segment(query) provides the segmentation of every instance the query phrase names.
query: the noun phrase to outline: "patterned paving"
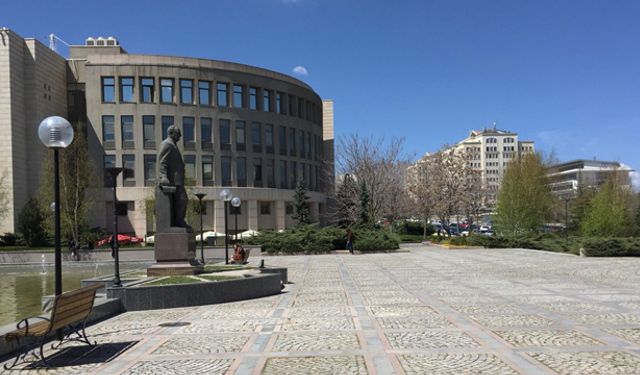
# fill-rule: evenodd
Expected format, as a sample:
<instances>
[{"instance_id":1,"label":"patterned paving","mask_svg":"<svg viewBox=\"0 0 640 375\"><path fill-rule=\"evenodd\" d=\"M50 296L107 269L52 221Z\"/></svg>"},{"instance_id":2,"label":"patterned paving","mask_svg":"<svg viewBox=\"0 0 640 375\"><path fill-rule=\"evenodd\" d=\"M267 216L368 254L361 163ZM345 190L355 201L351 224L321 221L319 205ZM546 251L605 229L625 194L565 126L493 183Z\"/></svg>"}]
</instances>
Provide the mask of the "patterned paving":
<instances>
[{"instance_id":1,"label":"patterned paving","mask_svg":"<svg viewBox=\"0 0 640 375\"><path fill-rule=\"evenodd\" d=\"M280 295L239 302L188 308L125 313L88 328L87 333L99 343L136 342L123 353L108 362L81 363L52 370L25 370L20 373L74 374L334 374L640 374L640 268L640 259L592 259L534 251L508 249L456 251L413 245L408 252L392 254L255 257L254 263L264 259L267 266L287 266L290 283Z\"/></svg>"}]
</instances>

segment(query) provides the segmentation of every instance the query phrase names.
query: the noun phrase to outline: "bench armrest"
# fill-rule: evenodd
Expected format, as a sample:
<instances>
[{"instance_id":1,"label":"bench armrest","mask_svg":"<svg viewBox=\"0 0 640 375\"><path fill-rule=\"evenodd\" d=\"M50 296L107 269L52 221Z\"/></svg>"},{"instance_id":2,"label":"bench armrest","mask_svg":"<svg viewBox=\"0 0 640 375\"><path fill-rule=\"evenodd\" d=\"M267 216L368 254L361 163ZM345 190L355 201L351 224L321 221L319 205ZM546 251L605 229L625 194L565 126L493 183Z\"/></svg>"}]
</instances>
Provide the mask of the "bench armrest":
<instances>
[{"instance_id":1,"label":"bench armrest","mask_svg":"<svg viewBox=\"0 0 640 375\"><path fill-rule=\"evenodd\" d=\"M17 330L24 330L26 336L29 332L29 320L31 319L36 320L34 319L39 319L50 322L50 319L45 317L39 316L33 316L31 317L25 318L18 322L16 326Z\"/></svg>"}]
</instances>

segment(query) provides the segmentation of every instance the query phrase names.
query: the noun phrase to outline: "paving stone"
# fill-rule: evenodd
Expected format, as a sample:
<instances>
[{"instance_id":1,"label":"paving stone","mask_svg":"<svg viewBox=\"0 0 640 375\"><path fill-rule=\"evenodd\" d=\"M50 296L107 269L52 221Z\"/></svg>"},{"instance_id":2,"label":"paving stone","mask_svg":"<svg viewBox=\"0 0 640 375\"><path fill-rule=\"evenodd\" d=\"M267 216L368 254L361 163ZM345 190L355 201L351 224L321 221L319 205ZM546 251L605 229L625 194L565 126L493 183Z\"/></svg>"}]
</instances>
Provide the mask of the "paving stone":
<instances>
[{"instance_id":1,"label":"paving stone","mask_svg":"<svg viewBox=\"0 0 640 375\"><path fill-rule=\"evenodd\" d=\"M496 304L464 304L462 305L452 305L451 307L459 312L467 314L521 314L525 312L514 305Z\"/></svg>"},{"instance_id":2,"label":"paving stone","mask_svg":"<svg viewBox=\"0 0 640 375\"><path fill-rule=\"evenodd\" d=\"M373 315L379 317L401 317L423 315L433 314L437 312L432 308L428 306L372 306L367 308L371 313Z\"/></svg>"},{"instance_id":3,"label":"paving stone","mask_svg":"<svg viewBox=\"0 0 640 375\"><path fill-rule=\"evenodd\" d=\"M496 316L470 315L469 317L481 325L489 327L544 327L552 325L554 322L541 316L526 314L524 315L494 315Z\"/></svg>"},{"instance_id":4,"label":"paving stone","mask_svg":"<svg viewBox=\"0 0 640 375\"><path fill-rule=\"evenodd\" d=\"M216 359L212 360L200 359L189 359L185 360L169 360L147 361L142 361L135 364L122 374L145 374L152 375L159 374L175 374L182 375L205 374L225 374L234 360L228 359Z\"/></svg>"},{"instance_id":5,"label":"paving stone","mask_svg":"<svg viewBox=\"0 0 640 375\"><path fill-rule=\"evenodd\" d=\"M474 348L480 346L475 340L464 332L446 331L435 331L407 332L384 332L389 342L394 349L423 349L446 348Z\"/></svg>"},{"instance_id":6,"label":"paving stone","mask_svg":"<svg viewBox=\"0 0 640 375\"><path fill-rule=\"evenodd\" d=\"M333 317L329 318L324 318L320 319L316 318L284 318L280 330L283 331L332 331L351 330L355 329L352 318L344 317Z\"/></svg>"},{"instance_id":7,"label":"paving stone","mask_svg":"<svg viewBox=\"0 0 640 375\"><path fill-rule=\"evenodd\" d=\"M587 314L575 315L574 318L584 323L600 325L605 324L623 325L630 324L640 324L640 315L631 314L627 313L606 313L602 314Z\"/></svg>"},{"instance_id":8,"label":"paving stone","mask_svg":"<svg viewBox=\"0 0 640 375\"><path fill-rule=\"evenodd\" d=\"M503 361L493 354L462 354L440 353L442 354L424 355L400 355L399 359L407 375L418 374L449 375L469 374L516 375L519 374Z\"/></svg>"},{"instance_id":9,"label":"paving stone","mask_svg":"<svg viewBox=\"0 0 640 375\"><path fill-rule=\"evenodd\" d=\"M267 359L266 365L262 371L262 375L296 375L311 374L360 375L364 375L368 374L363 356L344 356L322 357L299 357L271 358Z\"/></svg>"},{"instance_id":10,"label":"paving stone","mask_svg":"<svg viewBox=\"0 0 640 375\"><path fill-rule=\"evenodd\" d=\"M598 341L577 331L565 330L514 330L512 331L494 331L495 334L516 347L549 347L582 346L592 346L603 345Z\"/></svg>"},{"instance_id":11,"label":"paving stone","mask_svg":"<svg viewBox=\"0 0 640 375\"><path fill-rule=\"evenodd\" d=\"M561 375L578 374L600 374L604 375L623 374L640 374L640 358L624 352L552 352L550 353L527 353L527 354L550 368L554 371Z\"/></svg>"},{"instance_id":12,"label":"paving stone","mask_svg":"<svg viewBox=\"0 0 640 375\"><path fill-rule=\"evenodd\" d=\"M427 315L418 316L388 317L381 317L376 319L381 327L384 329L397 330L407 330L419 328L449 328L454 326L445 316L438 314L429 314Z\"/></svg>"},{"instance_id":13,"label":"paving stone","mask_svg":"<svg viewBox=\"0 0 640 375\"><path fill-rule=\"evenodd\" d=\"M353 333L330 333L310 333L306 334L296 333L282 333L278 334L273 351L280 352L284 351L289 352L314 352L349 349L360 349L360 345L357 336Z\"/></svg>"},{"instance_id":14,"label":"paving stone","mask_svg":"<svg viewBox=\"0 0 640 375\"><path fill-rule=\"evenodd\" d=\"M205 354L221 353L240 352L248 340L250 336L241 334L233 333L235 334L215 335L195 335L171 337L151 353L154 355L182 355Z\"/></svg>"},{"instance_id":15,"label":"paving stone","mask_svg":"<svg viewBox=\"0 0 640 375\"><path fill-rule=\"evenodd\" d=\"M632 328L628 329L607 329L606 332L622 338L628 341L636 344L640 344L640 328Z\"/></svg>"}]
</instances>

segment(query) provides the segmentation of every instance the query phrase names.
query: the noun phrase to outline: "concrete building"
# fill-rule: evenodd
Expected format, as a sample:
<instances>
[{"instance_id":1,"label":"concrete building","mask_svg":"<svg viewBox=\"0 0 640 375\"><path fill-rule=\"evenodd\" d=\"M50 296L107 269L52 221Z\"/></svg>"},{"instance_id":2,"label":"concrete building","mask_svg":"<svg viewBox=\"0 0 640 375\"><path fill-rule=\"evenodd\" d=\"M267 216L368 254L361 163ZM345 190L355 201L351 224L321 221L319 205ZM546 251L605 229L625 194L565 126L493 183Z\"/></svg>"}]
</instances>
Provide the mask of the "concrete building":
<instances>
[{"instance_id":1,"label":"concrete building","mask_svg":"<svg viewBox=\"0 0 640 375\"><path fill-rule=\"evenodd\" d=\"M323 101L307 84L290 76L260 68L229 62L181 57L129 54L112 38L87 38L85 45L71 47L68 61L34 39L24 39L10 30L2 29L0 36L0 135L12 150L0 156L0 165L11 187L10 219L3 222L0 232L15 231L15 220L26 200L36 194L41 176L40 167L47 151L39 142L36 130L42 118L52 115L68 117L74 126L86 128L88 148L96 170L96 178L103 179L105 188L98 192L91 224L111 229L113 205L109 179L104 176L104 167L122 166L128 169L117 178L119 231L141 236L153 231L153 188L157 174L156 148L166 136L166 129L175 123L183 133L179 145L185 162L188 191L205 193L204 229L224 231L224 207L219 198L220 190L227 188L244 202L237 213L238 230L282 229L291 226L293 190L297 179L303 179L310 191L310 211L315 221L322 221L326 208L326 192L331 191L333 183L333 101Z\"/></svg>"},{"instance_id":2,"label":"concrete building","mask_svg":"<svg viewBox=\"0 0 640 375\"><path fill-rule=\"evenodd\" d=\"M495 126L491 128L486 128L480 131L471 131L469 136L455 145L456 151L462 153L466 153L470 167L481 172L481 182L487 193L487 199L486 204L489 208L496 202L498 190L499 190L503 174L506 168L511 161L526 153L531 153L535 152L534 141L522 141L518 139L518 134L513 132L497 129Z\"/></svg>"},{"instance_id":3,"label":"concrete building","mask_svg":"<svg viewBox=\"0 0 640 375\"><path fill-rule=\"evenodd\" d=\"M633 170L617 162L580 159L553 165L548 168L548 176L550 180L552 193L562 198L574 198L580 188L597 188L603 184L610 178L615 175L631 188L631 183L630 174Z\"/></svg>"}]
</instances>

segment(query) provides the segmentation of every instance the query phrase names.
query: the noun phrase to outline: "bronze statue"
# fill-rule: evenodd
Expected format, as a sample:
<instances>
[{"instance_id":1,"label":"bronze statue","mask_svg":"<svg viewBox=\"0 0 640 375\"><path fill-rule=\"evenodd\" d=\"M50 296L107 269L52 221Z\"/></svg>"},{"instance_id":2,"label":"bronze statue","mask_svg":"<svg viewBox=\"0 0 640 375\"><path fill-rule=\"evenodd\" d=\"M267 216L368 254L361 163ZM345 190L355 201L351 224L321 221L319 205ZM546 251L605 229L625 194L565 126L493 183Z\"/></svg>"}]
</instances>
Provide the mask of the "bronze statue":
<instances>
[{"instance_id":1,"label":"bronze statue","mask_svg":"<svg viewBox=\"0 0 640 375\"><path fill-rule=\"evenodd\" d=\"M159 179L158 184L160 189L170 197L170 211L159 212L160 206L156 207L156 215L165 217L170 215L170 227L178 227L191 228L185 221L185 217L187 209L188 197L184 187L185 173L185 166L177 144L181 137L181 131L177 126L173 125L167 129L168 137L161 142L158 155L159 163Z\"/></svg>"}]
</instances>

